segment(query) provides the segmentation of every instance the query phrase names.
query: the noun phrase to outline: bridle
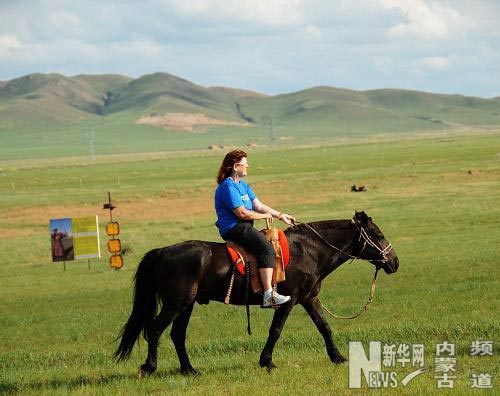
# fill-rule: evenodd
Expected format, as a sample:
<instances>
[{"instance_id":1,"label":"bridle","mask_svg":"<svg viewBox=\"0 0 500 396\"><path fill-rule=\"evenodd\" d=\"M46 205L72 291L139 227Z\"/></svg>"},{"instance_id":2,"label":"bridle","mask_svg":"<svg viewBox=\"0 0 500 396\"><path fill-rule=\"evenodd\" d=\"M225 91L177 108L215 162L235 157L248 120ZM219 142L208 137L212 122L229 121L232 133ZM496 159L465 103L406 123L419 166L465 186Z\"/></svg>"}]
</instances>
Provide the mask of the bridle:
<instances>
[{"instance_id":1,"label":"bridle","mask_svg":"<svg viewBox=\"0 0 500 396\"><path fill-rule=\"evenodd\" d=\"M364 250L367 244L368 245L377 251L381 255L382 259L373 259L368 261L379 261L384 264L388 262L387 255L393 248L391 242L382 250L370 237L364 228L355 221L353 219L352 221L356 226L359 230L360 234L358 241L362 241L360 240L363 239L363 246L358 254L361 254ZM359 258L361 257L356 257Z\"/></svg>"},{"instance_id":2,"label":"bridle","mask_svg":"<svg viewBox=\"0 0 500 396\"><path fill-rule=\"evenodd\" d=\"M357 259L361 259L360 255L368 245L377 251L381 255L381 259L373 259L368 261L380 262L384 264L388 261L387 254L393 249L391 242L382 250L370 237L364 228L355 220L351 218L351 222L355 225L359 232L358 242L363 241L363 245L357 256L348 253L330 243L323 237L312 227L307 223L303 223L298 221L294 221L294 224L303 224L308 228L325 244L331 248L351 258L350 263ZM372 281L369 298L360 311L356 314L348 317L336 315L326 308L318 297L318 300L324 310L333 317L339 319L354 319L361 315L362 313L367 311L369 305L372 303L376 287L376 279L380 266L377 264Z\"/></svg>"},{"instance_id":3,"label":"bridle","mask_svg":"<svg viewBox=\"0 0 500 396\"><path fill-rule=\"evenodd\" d=\"M310 230L325 244L331 248L351 258L351 262L357 259L363 259L359 255L363 252L367 245L373 248L380 254L381 258L379 259L371 259L367 261L382 262L380 263L385 264L388 260L387 255L393 248L391 242L382 250L370 237L364 228L357 222L353 219L350 220L355 225L359 232L358 242L362 242L360 241L363 240L363 245L357 256L346 252L330 243L323 237L312 227L308 223L304 223L299 221L293 221L294 225L301 224L305 226Z\"/></svg>"}]
</instances>

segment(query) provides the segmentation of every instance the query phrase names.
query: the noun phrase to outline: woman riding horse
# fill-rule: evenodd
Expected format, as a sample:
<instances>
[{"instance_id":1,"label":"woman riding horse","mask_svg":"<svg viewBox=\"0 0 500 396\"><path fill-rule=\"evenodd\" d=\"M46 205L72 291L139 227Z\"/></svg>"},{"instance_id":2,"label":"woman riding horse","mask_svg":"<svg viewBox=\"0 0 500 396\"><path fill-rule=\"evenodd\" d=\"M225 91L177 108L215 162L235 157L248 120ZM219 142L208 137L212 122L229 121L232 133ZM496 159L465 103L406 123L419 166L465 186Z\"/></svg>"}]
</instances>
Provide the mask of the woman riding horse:
<instances>
[{"instance_id":1,"label":"woman riding horse","mask_svg":"<svg viewBox=\"0 0 500 396\"><path fill-rule=\"evenodd\" d=\"M215 192L215 208L218 219L216 225L222 238L227 241L229 240L237 243L242 246L256 257L264 292L263 297L262 308L268 308L286 303L290 300L290 296L284 296L272 291L272 279L275 262L275 252L271 244L264 235L253 227L254 220L276 218L291 226L295 218L287 214L279 212L259 201L250 186L241 179L247 175L248 164L246 152L239 150L233 150L226 155L220 167L217 177L218 186Z\"/></svg>"},{"instance_id":2,"label":"woman riding horse","mask_svg":"<svg viewBox=\"0 0 500 396\"><path fill-rule=\"evenodd\" d=\"M194 240L148 251L138 266L135 277L135 287L132 311L122 330L120 343L114 355L119 360L127 360L142 331L148 343L148 354L145 362L140 368L139 375L149 375L156 370L158 342L163 331L172 323L171 335L183 374L198 374L190 362L185 346L187 328L195 302L199 304L208 304L210 300L224 302L228 276L232 268L225 245L221 243ZM319 295L323 279L346 261L357 258L367 260L390 275L398 270L399 262L396 253L381 231L364 212L356 212L353 219L324 221L300 224L284 230L290 249L290 261L287 269L286 280L278 285L280 292L291 296L291 302L282 305L275 311L267 341L260 356L260 365L270 370L275 367L272 358L273 350L289 315L295 305L302 305L324 338L328 355L331 361L337 364L346 361L334 343L330 326L323 316ZM245 304L245 279L235 279L231 303L238 305ZM260 305L263 297L251 293L247 302L254 305ZM157 314L158 304L161 303L161 311Z\"/></svg>"}]
</instances>

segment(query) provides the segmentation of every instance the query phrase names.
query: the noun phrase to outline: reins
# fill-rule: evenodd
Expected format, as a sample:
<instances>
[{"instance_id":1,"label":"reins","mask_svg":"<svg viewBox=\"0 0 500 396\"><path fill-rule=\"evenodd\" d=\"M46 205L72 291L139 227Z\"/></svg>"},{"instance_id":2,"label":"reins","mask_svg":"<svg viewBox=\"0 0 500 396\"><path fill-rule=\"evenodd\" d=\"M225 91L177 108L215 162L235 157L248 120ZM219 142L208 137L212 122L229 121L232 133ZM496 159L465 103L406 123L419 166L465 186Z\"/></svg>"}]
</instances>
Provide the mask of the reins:
<instances>
[{"instance_id":1,"label":"reins","mask_svg":"<svg viewBox=\"0 0 500 396\"><path fill-rule=\"evenodd\" d=\"M328 314L337 319L354 319L358 317L363 313L367 311L369 305L372 303L375 292L377 275L380 268L377 266L373 277L369 297L367 301L358 313L351 316L340 316L333 313L326 307L324 305L318 297L318 300L321 306ZM386 254L392 249L392 245L390 244L383 250L378 247L370 238L364 229L353 221L360 232L359 240L363 239L364 241L363 247L360 252L362 252L367 244L371 246L380 252L383 258L379 260L371 260L374 261L379 261L386 262ZM360 259L360 257L352 255L333 245L325 239L312 227L308 223L304 223L299 221L295 221L294 224L302 224L309 228L322 242L331 248L351 258L351 262L357 259Z\"/></svg>"},{"instance_id":2,"label":"reins","mask_svg":"<svg viewBox=\"0 0 500 396\"><path fill-rule=\"evenodd\" d=\"M348 256L349 257L353 260L358 259L359 257L351 255L352 254L347 253L341 249L338 248L330 243L325 239L312 227L307 223L304 223L299 221L295 221L294 224L302 224L309 228L321 241L331 248L338 251L343 254Z\"/></svg>"},{"instance_id":3,"label":"reins","mask_svg":"<svg viewBox=\"0 0 500 396\"><path fill-rule=\"evenodd\" d=\"M372 281L370 293L370 295L367 301L362 308L357 314L350 316L340 316L335 314L328 310L328 308L324 306L318 296L318 300L322 308L330 315L335 318L340 319L354 319L360 316L360 315L368 310L368 306L372 303L376 287L376 279L379 269L377 266Z\"/></svg>"}]
</instances>

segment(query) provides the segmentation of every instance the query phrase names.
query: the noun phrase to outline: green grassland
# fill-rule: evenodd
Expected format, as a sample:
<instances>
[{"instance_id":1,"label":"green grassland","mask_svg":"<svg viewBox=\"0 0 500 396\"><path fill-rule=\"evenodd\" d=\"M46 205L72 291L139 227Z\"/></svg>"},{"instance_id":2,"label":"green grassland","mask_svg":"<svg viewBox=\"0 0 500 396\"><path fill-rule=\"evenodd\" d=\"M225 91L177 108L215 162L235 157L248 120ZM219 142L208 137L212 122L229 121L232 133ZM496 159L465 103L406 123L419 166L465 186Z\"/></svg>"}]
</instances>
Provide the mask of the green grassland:
<instances>
[{"instance_id":1,"label":"green grassland","mask_svg":"<svg viewBox=\"0 0 500 396\"><path fill-rule=\"evenodd\" d=\"M195 307L188 332L187 344L193 365L203 373L197 378L180 375L175 351L166 331L160 346L158 371L149 379L138 379L136 370L146 357L146 343L142 340L127 363L113 363L114 340L130 312L132 294L131 281L138 262L146 250L188 239L220 240L213 224L212 196L215 185L215 173L223 154L206 150L125 155L98 155L94 162L82 157L36 160L2 159L0 166L0 302L0 393L45 394L288 394L367 394L369 389L348 390L348 365L332 366L327 357L321 337L301 306L293 309L273 357L278 369L269 374L258 366L258 357L266 339L273 312L252 307L252 336L247 336L244 309L216 303ZM347 356L349 341L380 341L387 344L425 344L425 365L432 369L409 383L386 391L395 394L439 394L434 377L434 344L445 341L457 344L456 394L482 393L470 388L472 374L487 373L493 376L494 393L498 392L499 371L498 350L500 344L498 259L499 255L500 138L498 133L417 138L371 140L324 146L263 148L249 149L249 180L261 200L304 221L352 217L354 210L366 210L396 248L401 266L395 275L380 274L375 299L368 312L353 321L329 319L338 348ZM101 209L108 190L118 205L115 215L123 228L120 237L127 250L124 269L116 272L108 267L106 257L87 266L87 262L67 262L67 270L50 262L49 218L99 214L101 225L107 221L107 213ZM367 299L373 268L368 262L357 261L343 266L325 280L321 293L322 302L337 313L345 316L358 310ZM470 344L477 339L494 341L494 356L469 356ZM350 193L351 184L367 184L368 192ZM397 367L399 381L413 370Z\"/></svg>"}]
</instances>

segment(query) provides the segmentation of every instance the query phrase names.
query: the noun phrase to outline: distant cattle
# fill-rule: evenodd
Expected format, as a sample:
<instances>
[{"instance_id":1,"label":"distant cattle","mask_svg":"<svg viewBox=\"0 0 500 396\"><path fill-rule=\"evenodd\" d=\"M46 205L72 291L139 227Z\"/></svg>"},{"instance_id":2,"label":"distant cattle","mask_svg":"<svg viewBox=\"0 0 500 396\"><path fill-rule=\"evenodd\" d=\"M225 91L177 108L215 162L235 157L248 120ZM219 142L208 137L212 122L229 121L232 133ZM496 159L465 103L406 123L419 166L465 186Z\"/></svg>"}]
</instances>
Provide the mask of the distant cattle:
<instances>
[{"instance_id":1,"label":"distant cattle","mask_svg":"<svg viewBox=\"0 0 500 396\"><path fill-rule=\"evenodd\" d=\"M358 187L356 185L352 185L351 187L351 191L354 192L363 192L367 191L367 186L363 185Z\"/></svg>"}]
</instances>

